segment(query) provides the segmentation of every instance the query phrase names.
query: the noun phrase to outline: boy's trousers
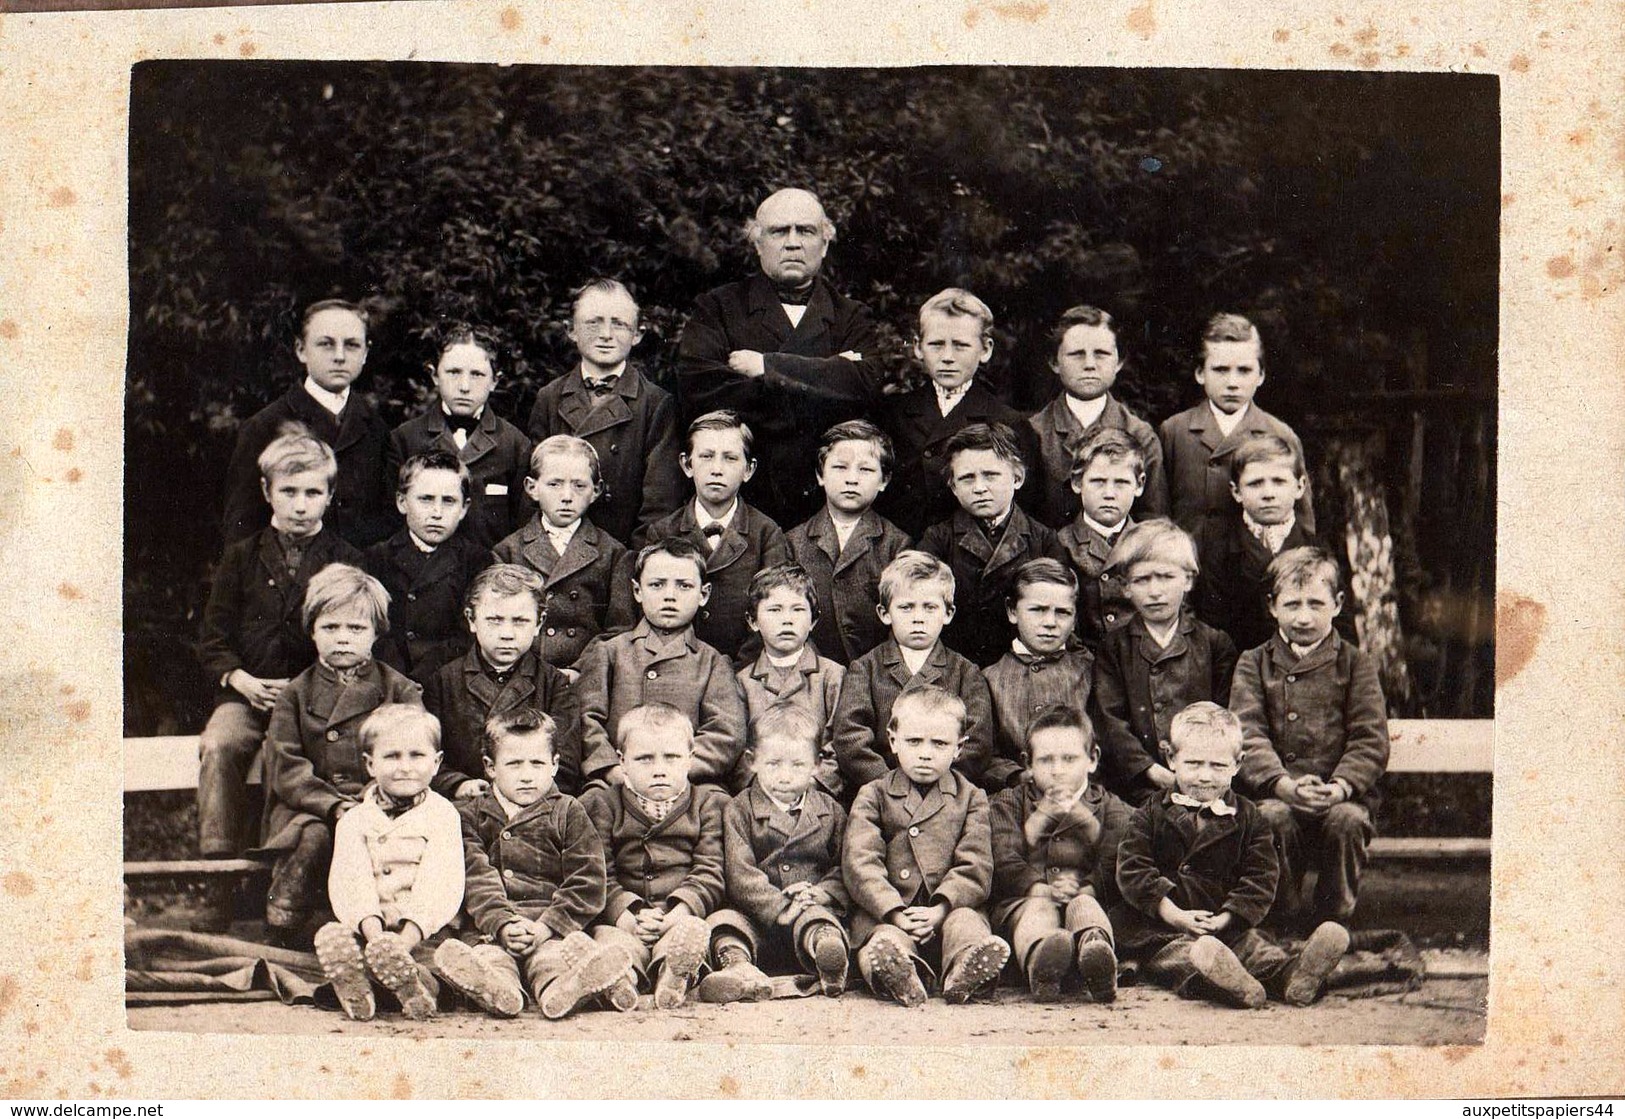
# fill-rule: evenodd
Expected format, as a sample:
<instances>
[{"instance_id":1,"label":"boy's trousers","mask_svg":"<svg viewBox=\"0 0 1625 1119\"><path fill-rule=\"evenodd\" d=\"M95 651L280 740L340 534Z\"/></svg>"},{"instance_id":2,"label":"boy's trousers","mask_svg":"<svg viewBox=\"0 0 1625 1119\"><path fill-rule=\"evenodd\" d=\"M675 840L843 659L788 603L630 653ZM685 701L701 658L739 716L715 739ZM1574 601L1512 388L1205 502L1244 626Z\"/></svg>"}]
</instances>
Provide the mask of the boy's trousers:
<instances>
[{"instance_id":1,"label":"boy's trousers","mask_svg":"<svg viewBox=\"0 0 1625 1119\"><path fill-rule=\"evenodd\" d=\"M938 977L945 976L962 953L993 933L986 916L976 907L951 908L935 938L920 946L903 930L889 923L876 925L860 947L857 958L860 973L871 990L877 990L872 979L872 946L881 939L890 939L907 955L931 969L933 962L938 966Z\"/></svg>"},{"instance_id":2,"label":"boy's trousers","mask_svg":"<svg viewBox=\"0 0 1625 1119\"><path fill-rule=\"evenodd\" d=\"M326 899L326 882L332 860L333 848L333 830L325 823L311 819L301 828L297 845L292 849L278 853L272 868L266 911L266 923L273 928L297 930Z\"/></svg>"},{"instance_id":3,"label":"boy's trousers","mask_svg":"<svg viewBox=\"0 0 1625 1119\"><path fill-rule=\"evenodd\" d=\"M227 699L216 706L199 738L200 764L197 799L199 846L203 857L231 857L240 855L254 838L247 833L259 819L249 820L247 782L250 767L261 748L270 717L242 701Z\"/></svg>"},{"instance_id":4,"label":"boy's trousers","mask_svg":"<svg viewBox=\"0 0 1625 1119\"><path fill-rule=\"evenodd\" d=\"M789 925L758 925L741 915L741 919L752 925L752 939L750 943L753 961L771 974L779 974L788 968L809 974L817 970L810 937L817 929L826 924L834 928L850 949L850 937L840 918L826 907L816 905L801 911Z\"/></svg>"},{"instance_id":5,"label":"boy's trousers","mask_svg":"<svg viewBox=\"0 0 1625 1119\"><path fill-rule=\"evenodd\" d=\"M539 1003L546 988L569 969L572 963L571 954L566 950L563 938L555 936L536 946L524 956L517 958L499 945L489 941L469 945L480 960L501 972L505 981L528 996L532 1003Z\"/></svg>"},{"instance_id":6,"label":"boy's trousers","mask_svg":"<svg viewBox=\"0 0 1625 1119\"><path fill-rule=\"evenodd\" d=\"M1256 929L1248 929L1227 944L1249 974L1260 981L1270 995L1280 998L1286 970L1294 958L1265 934ZM1198 938L1183 934L1170 934L1169 939L1149 956L1143 966L1146 977L1181 994L1193 997L1204 992L1188 989L1199 974L1191 959L1191 949Z\"/></svg>"},{"instance_id":7,"label":"boy's trousers","mask_svg":"<svg viewBox=\"0 0 1625 1119\"><path fill-rule=\"evenodd\" d=\"M625 947L641 980L647 981L666 956L674 933L684 925L698 924L708 942L721 934L732 934L744 941L754 957L757 951L756 934L748 918L736 910L720 909L703 918L687 914L673 923L652 946L612 924L599 924L590 931L594 939L601 942L618 944Z\"/></svg>"},{"instance_id":8,"label":"boy's trousers","mask_svg":"<svg viewBox=\"0 0 1625 1119\"><path fill-rule=\"evenodd\" d=\"M1311 864L1319 871L1307 924L1311 926L1327 920L1345 923L1355 910L1359 880L1368 860L1368 847L1377 832L1369 810L1359 802L1341 802L1320 815L1295 810L1280 799L1268 798L1255 802L1273 829L1281 870L1273 913L1275 920L1305 916L1302 912L1301 883Z\"/></svg>"},{"instance_id":9,"label":"boy's trousers","mask_svg":"<svg viewBox=\"0 0 1625 1119\"><path fill-rule=\"evenodd\" d=\"M1004 917L1002 926L1012 946L1014 955L1025 975L1029 951L1044 937L1060 929L1075 933L1090 929L1101 930L1109 943L1114 943L1110 923L1103 909L1092 895L1081 893L1064 904L1048 897L1027 897L1015 900Z\"/></svg>"}]
</instances>

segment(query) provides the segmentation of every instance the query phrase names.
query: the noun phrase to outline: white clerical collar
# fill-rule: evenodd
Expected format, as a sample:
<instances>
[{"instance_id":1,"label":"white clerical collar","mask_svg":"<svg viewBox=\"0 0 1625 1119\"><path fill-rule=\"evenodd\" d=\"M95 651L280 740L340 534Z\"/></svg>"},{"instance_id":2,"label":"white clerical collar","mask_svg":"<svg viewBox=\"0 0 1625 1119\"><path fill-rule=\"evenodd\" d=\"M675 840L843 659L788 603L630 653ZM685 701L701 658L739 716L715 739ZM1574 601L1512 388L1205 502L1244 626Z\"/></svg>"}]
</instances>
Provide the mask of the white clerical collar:
<instances>
[{"instance_id":1,"label":"white clerical collar","mask_svg":"<svg viewBox=\"0 0 1625 1119\"><path fill-rule=\"evenodd\" d=\"M1290 513L1286 521L1278 525L1265 525L1256 521L1244 510L1242 514L1245 526L1252 535L1266 546L1272 554L1279 553L1285 541L1295 525L1295 513Z\"/></svg>"},{"instance_id":2,"label":"white clerical collar","mask_svg":"<svg viewBox=\"0 0 1625 1119\"><path fill-rule=\"evenodd\" d=\"M738 509L739 500L736 496L723 515L716 517L711 516L705 509L697 497L694 502L694 508L697 525L701 528L713 523L720 524L725 528L730 525Z\"/></svg>"},{"instance_id":3,"label":"white clerical collar","mask_svg":"<svg viewBox=\"0 0 1625 1119\"><path fill-rule=\"evenodd\" d=\"M1219 428L1224 436L1228 436L1235 430L1250 407L1250 405L1232 414L1225 413L1216 406L1209 400L1208 405Z\"/></svg>"},{"instance_id":4,"label":"white clerical collar","mask_svg":"<svg viewBox=\"0 0 1625 1119\"><path fill-rule=\"evenodd\" d=\"M428 554L434 551L436 546L423 541L416 533L408 529L409 538L418 551Z\"/></svg>"},{"instance_id":5,"label":"white clerical collar","mask_svg":"<svg viewBox=\"0 0 1625 1119\"><path fill-rule=\"evenodd\" d=\"M945 417L962 401L974 383L974 376L955 389L945 389L933 381L933 386L940 414Z\"/></svg>"},{"instance_id":6,"label":"white clerical collar","mask_svg":"<svg viewBox=\"0 0 1625 1119\"><path fill-rule=\"evenodd\" d=\"M798 327L804 316L807 310L807 304L800 304L780 303L793 326Z\"/></svg>"},{"instance_id":7,"label":"white clerical collar","mask_svg":"<svg viewBox=\"0 0 1625 1119\"><path fill-rule=\"evenodd\" d=\"M1110 542L1114 541L1126 523L1126 517L1113 526L1107 526L1095 520L1085 512L1081 512L1082 519L1087 527Z\"/></svg>"},{"instance_id":8,"label":"white clerical collar","mask_svg":"<svg viewBox=\"0 0 1625 1119\"><path fill-rule=\"evenodd\" d=\"M1078 398L1068 393L1063 393L1063 398L1068 409L1083 427L1087 428L1097 422L1104 412L1108 397L1104 394L1092 400Z\"/></svg>"},{"instance_id":9,"label":"white clerical collar","mask_svg":"<svg viewBox=\"0 0 1625 1119\"><path fill-rule=\"evenodd\" d=\"M911 675L918 674L930 657L933 649L919 650L911 649L905 646L899 645L901 657L905 665L909 670Z\"/></svg>"},{"instance_id":10,"label":"white clerical collar","mask_svg":"<svg viewBox=\"0 0 1625 1119\"><path fill-rule=\"evenodd\" d=\"M1160 648L1167 648L1177 631L1180 622L1177 617L1165 626L1160 627L1146 621L1145 626L1148 633Z\"/></svg>"},{"instance_id":11,"label":"white clerical collar","mask_svg":"<svg viewBox=\"0 0 1625 1119\"><path fill-rule=\"evenodd\" d=\"M1282 639L1299 659L1304 658L1324 644L1330 634L1309 645L1300 645L1291 641L1282 633Z\"/></svg>"},{"instance_id":12,"label":"white clerical collar","mask_svg":"<svg viewBox=\"0 0 1625 1119\"><path fill-rule=\"evenodd\" d=\"M543 516L542 523L544 531L557 551L562 555L564 551L578 530L582 522L578 519L565 527L556 527Z\"/></svg>"},{"instance_id":13,"label":"white clerical collar","mask_svg":"<svg viewBox=\"0 0 1625 1119\"><path fill-rule=\"evenodd\" d=\"M350 391L350 386L346 386L341 392L335 393L325 389L317 383L313 377L308 375L303 384L304 390L321 406L335 416L339 415L346 405Z\"/></svg>"}]
</instances>

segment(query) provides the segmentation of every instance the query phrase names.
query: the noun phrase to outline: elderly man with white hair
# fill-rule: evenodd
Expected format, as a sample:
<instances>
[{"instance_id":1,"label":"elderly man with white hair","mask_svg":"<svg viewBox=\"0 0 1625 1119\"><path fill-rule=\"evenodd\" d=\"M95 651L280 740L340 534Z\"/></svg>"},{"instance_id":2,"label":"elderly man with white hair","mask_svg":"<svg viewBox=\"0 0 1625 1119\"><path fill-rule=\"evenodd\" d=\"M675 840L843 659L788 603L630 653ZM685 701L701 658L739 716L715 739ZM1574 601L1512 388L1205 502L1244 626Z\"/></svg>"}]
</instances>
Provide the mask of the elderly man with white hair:
<instances>
[{"instance_id":1,"label":"elderly man with white hair","mask_svg":"<svg viewBox=\"0 0 1625 1119\"><path fill-rule=\"evenodd\" d=\"M814 514L824 500L815 475L819 436L832 424L877 412L882 381L877 339L869 309L837 292L820 273L836 231L816 196L802 189L783 189L763 200L746 230L761 267L748 279L724 285L700 296L681 337L678 395L685 420L718 408L735 410L753 431L759 468L744 492L746 499L787 530Z\"/></svg>"}]
</instances>

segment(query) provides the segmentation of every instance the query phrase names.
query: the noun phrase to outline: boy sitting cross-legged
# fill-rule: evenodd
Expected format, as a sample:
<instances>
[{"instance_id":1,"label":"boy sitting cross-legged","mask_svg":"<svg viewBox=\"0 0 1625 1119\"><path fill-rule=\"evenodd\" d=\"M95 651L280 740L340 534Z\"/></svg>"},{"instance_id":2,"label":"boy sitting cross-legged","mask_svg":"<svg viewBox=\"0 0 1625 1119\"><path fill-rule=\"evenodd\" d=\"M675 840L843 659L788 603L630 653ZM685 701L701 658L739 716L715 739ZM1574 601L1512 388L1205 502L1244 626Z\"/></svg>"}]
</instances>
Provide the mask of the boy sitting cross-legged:
<instances>
[{"instance_id":1,"label":"boy sitting cross-legged","mask_svg":"<svg viewBox=\"0 0 1625 1119\"><path fill-rule=\"evenodd\" d=\"M451 939L441 944L434 956L435 973L486 1011L503 1018L519 1014L527 994L547 1019L562 1018L593 996L620 988L618 1008L629 1010L635 998L627 973L632 961L622 947L595 943L583 930L603 909L607 887L603 850L590 818L578 800L560 793L554 783L559 763L554 753L555 723L544 713L526 706L493 715L485 726L485 763L491 789L460 807L467 876L464 906L474 927L465 940Z\"/></svg>"},{"instance_id":2,"label":"boy sitting cross-legged","mask_svg":"<svg viewBox=\"0 0 1625 1119\"><path fill-rule=\"evenodd\" d=\"M1116 898L1115 869L1117 848L1132 809L1090 779L1100 762L1100 749L1088 719L1072 706L1051 706L1032 719L1027 735L1028 771L1021 784L995 794L990 806L994 856L994 920L1006 933L1031 991L1040 1001L1054 1001L1073 975L1096 1004L1115 999L1117 965L1106 907Z\"/></svg>"},{"instance_id":3,"label":"boy sitting cross-legged","mask_svg":"<svg viewBox=\"0 0 1625 1119\"><path fill-rule=\"evenodd\" d=\"M932 684L959 696L967 709L963 739L955 753L956 767L974 781L981 778L991 756L993 730L991 700L986 681L977 667L941 643L942 628L953 615L954 579L952 571L938 558L913 550L900 553L880 576L877 614L891 628L892 636L849 666L839 696L832 739L839 775L847 798L865 784L885 775L895 762L885 734L877 730L889 724L893 705L901 695Z\"/></svg>"},{"instance_id":4,"label":"boy sitting cross-legged","mask_svg":"<svg viewBox=\"0 0 1625 1119\"><path fill-rule=\"evenodd\" d=\"M353 1020L370 1020L376 1011L374 984L392 993L409 1019L433 1017L439 988L426 967L438 933L455 918L463 898L464 875L461 833L455 808L429 788L429 780L440 760L438 721L419 706L388 703L376 709L361 726L358 735L370 784L337 824L327 887L335 920L318 930L313 941L316 953L344 1013Z\"/></svg>"},{"instance_id":5,"label":"boy sitting cross-legged","mask_svg":"<svg viewBox=\"0 0 1625 1119\"><path fill-rule=\"evenodd\" d=\"M604 852L608 883L605 909L592 935L601 942L620 945L632 960L637 978L646 986L652 978L654 1007L671 1010L684 1002L714 946L718 958L731 964L742 949L747 960L753 955L754 934L745 916L724 908L724 813L729 797L719 788L690 784L689 772L694 762L694 730L686 714L664 703L652 703L626 712L616 729L622 783L588 790L582 801L595 827ZM759 998L766 992L755 988L745 993Z\"/></svg>"},{"instance_id":6,"label":"boy sitting cross-legged","mask_svg":"<svg viewBox=\"0 0 1625 1119\"><path fill-rule=\"evenodd\" d=\"M776 970L787 967L816 972L824 995L838 996L845 990L850 945L841 921L849 903L842 879L842 850L847 817L841 806L815 785L821 728L803 708L781 704L766 711L753 727L756 752L752 784L732 801L724 813L727 897L754 922L761 963ZM723 968L703 979L698 992L704 1001L729 1002L763 986L754 961L742 954L735 960L718 960Z\"/></svg>"},{"instance_id":7,"label":"boy sitting cross-legged","mask_svg":"<svg viewBox=\"0 0 1625 1119\"><path fill-rule=\"evenodd\" d=\"M843 859L844 879L854 907L852 930L860 972L873 992L908 1006L920 1005L928 996L917 967L933 960L942 979L942 993L949 1002L964 1002L995 981L1011 954L1008 944L994 934L981 908L988 900L993 870L987 795L951 769L965 741L966 711L963 701L939 687L927 686L902 694L892 708L887 732L899 767L861 788L850 815Z\"/></svg>"},{"instance_id":8,"label":"boy sitting cross-legged","mask_svg":"<svg viewBox=\"0 0 1625 1119\"><path fill-rule=\"evenodd\" d=\"M1072 570L1054 559L1034 559L1023 565L1015 575L1006 606L1016 631L1010 650L998 662L984 670L991 694L996 724L995 754L988 767L984 787L995 789L1018 783L1023 777L1027 726L1037 714L1059 704L1086 710L1092 689L1093 655L1086 649L1070 647L1076 611L1077 582Z\"/></svg>"},{"instance_id":9,"label":"boy sitting cross-legged","mask_svg":"<svg viewBox=\"0 0 1625 1119\"><path fill-rule=\"evenodd\" d=\"M1276 896L1278 866L1270 824L1251 802L1230 789L1242 751L1242 726L1234 714L1212 702L1196 702L1173 719L1168 758L1177 784L1135 811L1118 850L1117 881L1125 903L1111 915L1121 951L1142 958L1147 976L1189 997L1208 997L1252 1010L1264 1006L1269 993L1298 1006L1312 1002L1349 945L1348 930L1330 921L1317 928L1294 957L1257 929Z\"/></svg>"}]
</instances>

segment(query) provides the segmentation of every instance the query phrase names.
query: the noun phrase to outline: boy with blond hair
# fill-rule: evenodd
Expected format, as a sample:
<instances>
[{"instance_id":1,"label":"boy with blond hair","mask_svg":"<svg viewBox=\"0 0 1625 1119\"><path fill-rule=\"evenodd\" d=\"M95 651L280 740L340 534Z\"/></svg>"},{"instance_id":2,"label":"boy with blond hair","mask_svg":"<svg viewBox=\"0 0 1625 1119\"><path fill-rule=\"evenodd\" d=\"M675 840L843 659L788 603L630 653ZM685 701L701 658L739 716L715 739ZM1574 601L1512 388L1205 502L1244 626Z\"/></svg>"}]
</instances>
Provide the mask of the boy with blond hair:
<instances>
[{"instance_id":1,"label":"boy with blond hair","mask_svg":"<svg viewBox=\"0 0 1625 1119\"><path fill-rule=\"evenodd\" d=\"M991 699L985 679L977 667L941 643L941 632L954 613L954 576L939 558L911 549L899 554L880 575L877 613L892 635L847 668L837 704L833 735L835 758L846 795L850 797L863 785L884 776L896 763L886 734L876 730L889 724L893 706L901 695L928 686L938 686L960 697L966 709L963 736L955 751L955 766L973 781L980 781L991 757L993 729Z\"/></svg>"},{"instance_id":2,"label":"boy with blond hair","mask_svg":"<svg viewBox=\"0 0 1625 1119\"><path fill-rule=\"evenodd\" d=\"M1270 994L1296 1006L1313 1002L1349 945L1349 933L1331 921L1318 926L1294 956L1256 928L1268 913L1276 891L1278 868L1271 827L1253 803L1230 788L1243 749L1241 724L1232 712L1205 700L1191 705L1172 720L1168 758L1176 783L1133 813L1118 851L1117 881L1125 902L1111 916L1123 952L1141 959L1147 976L1187 997L1205 997L1248 1009L1261 1008Z\"/></svg>"},{"instance_id":3,"label":"boy with blond hair","mask_svg":"<svg viewBox=\"0 0 1625 1119\"><path fill-rule=\"evenodd\" d=\"M344 1013L353 1020L370 1020L376 1011L374 984L392 993L409 1019L433 1017L439 989L427 966L439 933L455 918L463 898L464 876L461 830L455 808L429 788L429 780L440 760L438 720L415 704L387 704L374 710L361 725L358 737L370 782L350 810L343 812L335 829L327 889L335 920L316 931L314 949Z\"/></svg>"},{"instance_id":4,"label":"boy with blond hair","mask_svg":"<svg viewBox=\"0 0 1625 1119\"><path fill-rule=\"evenodd\" d=\"M1097 651L1106 632L1128 624L1134 614L1123 584L1122 573L1109 567L1107 561L1115 542L1136 523L1131 512L1146 483L1143 452L1125 432L1106 427L1078 446L1072 463L1071 486L1079 501L1077 517L1058 532L1058 542L1079 577L1077 632L1079 640L1092 651Z\"/></svg>"}]
</instances>

